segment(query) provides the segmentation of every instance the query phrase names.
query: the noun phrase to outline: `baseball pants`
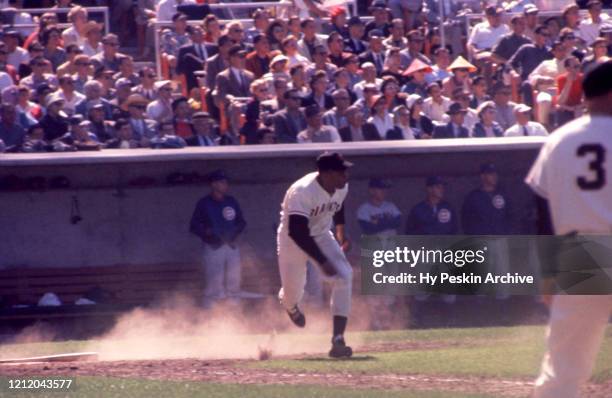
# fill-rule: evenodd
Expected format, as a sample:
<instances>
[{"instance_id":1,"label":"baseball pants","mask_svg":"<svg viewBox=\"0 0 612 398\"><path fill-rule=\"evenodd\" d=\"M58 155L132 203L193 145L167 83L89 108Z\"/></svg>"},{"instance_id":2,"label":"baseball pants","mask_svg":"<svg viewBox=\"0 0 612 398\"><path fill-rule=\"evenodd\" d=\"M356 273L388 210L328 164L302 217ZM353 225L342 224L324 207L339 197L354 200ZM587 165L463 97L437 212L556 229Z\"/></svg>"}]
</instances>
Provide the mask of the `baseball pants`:
<instances>
[{"instance_id":1,"label":"baseball pants","mask_svg":"<svg viewBox=\"0 0 612 398\"><path fill-rule=\"evenodd\" d=\"M214 248L204 243L203 253L204 273L205 280L204 297L205 304L209 304L216 300L238 295L240 291L241 274L240 253L238 248L233 248L225 244L218 248Z\"/></svg>"},{"instance_id":2,"label":"baseball pants","mask_svg":"<svg viewBox=\"0 0 612 398\"><path fill-rule=\"evenodd\" d=\"M579 397L579 391L582 384L590 377L605 330L612 312L612 295L593 295L589 296L567 295L559 295L554 297L547 334L547 349L535 387L534 398L572 398Z\"/></svg>"},{"instance_id":3,"label":"baseball pants","mask_svg":"<svg viewBox=\"0 0 612 398\"><path fill-rule=\"evenodd\" d=\"M289 236L280 233L277 240L278 248L278 256L282 287L279 293L279 298L283 306L288 310L299 304L303 296L307 272L307 261L311 261L316 264L303 250L299 248ZM322 235L313 237L320 249L338 273L332 277L323 276L333 283L331 299L331 311L333 315L348 317L350 311L352 290L352 269L342 250L331 232L328 232Z\"/></svg>"}]
</instances>

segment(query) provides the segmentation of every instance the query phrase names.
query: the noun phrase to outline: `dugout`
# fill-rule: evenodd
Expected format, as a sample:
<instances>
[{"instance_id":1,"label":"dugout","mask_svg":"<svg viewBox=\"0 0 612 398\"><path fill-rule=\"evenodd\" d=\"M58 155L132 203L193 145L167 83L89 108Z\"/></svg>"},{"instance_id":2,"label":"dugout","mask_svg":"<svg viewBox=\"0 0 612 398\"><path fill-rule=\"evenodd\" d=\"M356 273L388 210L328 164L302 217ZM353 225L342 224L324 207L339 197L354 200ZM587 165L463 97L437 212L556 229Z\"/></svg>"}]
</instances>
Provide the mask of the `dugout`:
<instances>
[{"instance_id":1,"label":"dugout","mask_svg":"<svg viewBox=\"0 0 612 398\"><path fill-rule=\"evenodd\" d=\"M230 193L240 201L248 226L240 241L243 261L243 285L248 290L269 294L277 290L279 282L275 251L275 234L282 197L290 183L314 168L314 158L325 149L338 150L357 165L351 170L350 191L346 204L347 228L354 243L353 252L358 256L358 227L355 217L357 207L367 199L367 184L370 177L388 177L394 184L389 197L405 215L424 195L424 179L430 175L440 175L448 181L447 198L459 211L464 196L479 183L478 170L481 163L491 161L496 163L502 184L515 209L515 220L522 233L530 233L534 215L532 194L522 181L545 139L534 137L513 138L367 142L324 145L319 144L193 148L170 150L139 149L76 153L6 154L0 157L0 257L0 269L18 275L33 269L100 267L123 267L185 265L192 267L200 262L200 242L189 231L188 225L195 203L209 191L204 176L211 171L222 167L230 177ZM0 283L0 297L6 293L7 285Z\"/></svg>"}]
</instances>

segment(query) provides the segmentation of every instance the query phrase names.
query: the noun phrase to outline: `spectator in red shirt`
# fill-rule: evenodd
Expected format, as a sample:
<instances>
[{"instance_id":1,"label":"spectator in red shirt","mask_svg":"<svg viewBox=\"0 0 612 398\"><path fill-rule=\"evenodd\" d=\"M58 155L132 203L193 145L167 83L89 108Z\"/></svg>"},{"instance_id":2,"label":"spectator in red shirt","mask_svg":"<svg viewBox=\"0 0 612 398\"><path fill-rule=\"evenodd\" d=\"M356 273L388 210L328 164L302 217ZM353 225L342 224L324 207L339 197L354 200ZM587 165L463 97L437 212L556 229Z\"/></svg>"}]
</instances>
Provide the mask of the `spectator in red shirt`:
<instances>
[{"instance_id":1,"label":"spectator in red shirt","mask_svg":"<svg viewBox=\"0 0 612 398\"><path fill-rule=\"evenodd\" d=\"M567 58L564 63L567 72L560 75L556 78L557 93L554 99L555 109L555 121L556 126L560 126L574 119L582 114L583 106L583 97L582 84L583 74L581 71L581 64L578 58L572 56Z\"/></svg>"}]
</instances>

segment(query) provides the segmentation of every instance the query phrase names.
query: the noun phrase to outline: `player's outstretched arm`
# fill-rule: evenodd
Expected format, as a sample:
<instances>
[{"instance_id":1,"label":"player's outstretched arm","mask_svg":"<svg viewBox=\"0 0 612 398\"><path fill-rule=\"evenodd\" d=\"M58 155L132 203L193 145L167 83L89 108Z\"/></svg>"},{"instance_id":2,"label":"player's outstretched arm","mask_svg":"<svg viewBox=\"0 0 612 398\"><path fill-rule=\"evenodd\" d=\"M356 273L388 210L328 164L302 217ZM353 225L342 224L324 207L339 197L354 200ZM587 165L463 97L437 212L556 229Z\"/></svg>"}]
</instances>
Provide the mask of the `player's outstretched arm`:
<instances>
[{"instance_id":1,"label":"player's outstretched arm","mask_svg":"<svg viewBox=\"0 0 612 398\"><path fill-rule=\"evenodd\" d=\"M329 262L312 237L308 225L308 218L304 216L292 214L293 215L289 215L289 235L298 246L312 258L318 262L323 272L329 276L334 276L337 272Z\"/></svg>"}]
</instances>

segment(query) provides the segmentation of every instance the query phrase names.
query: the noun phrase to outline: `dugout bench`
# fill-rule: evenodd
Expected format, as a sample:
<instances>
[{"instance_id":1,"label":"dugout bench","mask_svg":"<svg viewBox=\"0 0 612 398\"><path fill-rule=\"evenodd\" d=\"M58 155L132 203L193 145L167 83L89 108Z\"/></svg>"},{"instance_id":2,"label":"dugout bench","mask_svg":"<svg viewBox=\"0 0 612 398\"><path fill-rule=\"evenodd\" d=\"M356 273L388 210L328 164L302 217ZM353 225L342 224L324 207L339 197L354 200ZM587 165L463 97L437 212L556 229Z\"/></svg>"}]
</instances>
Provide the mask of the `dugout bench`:
<instances>
[{"instance_id":1,"label":"dugout bench","mask_svg":"<svg viewBox=\"0 0 612 398\"><path fill-rule=\"evenodd\" d=\"M54 268L13 268L0 272L0 297L2 301L0 312L0 321L26 320L30 321L69 318L98 317L115 317L121 313L138 306L149 306L174 295L196 300L201 296L203 289L203 276L201 264L155 264L153 265L121 265L86 267ZM55 293L62 302L61 306L37 306L38 300L47 292ZM75 300L89 296L96 304L76 305Z\"/></svg>"}]
</instances>

